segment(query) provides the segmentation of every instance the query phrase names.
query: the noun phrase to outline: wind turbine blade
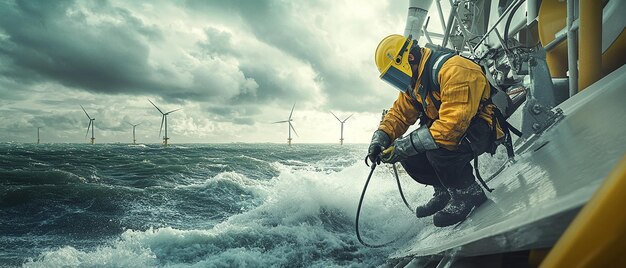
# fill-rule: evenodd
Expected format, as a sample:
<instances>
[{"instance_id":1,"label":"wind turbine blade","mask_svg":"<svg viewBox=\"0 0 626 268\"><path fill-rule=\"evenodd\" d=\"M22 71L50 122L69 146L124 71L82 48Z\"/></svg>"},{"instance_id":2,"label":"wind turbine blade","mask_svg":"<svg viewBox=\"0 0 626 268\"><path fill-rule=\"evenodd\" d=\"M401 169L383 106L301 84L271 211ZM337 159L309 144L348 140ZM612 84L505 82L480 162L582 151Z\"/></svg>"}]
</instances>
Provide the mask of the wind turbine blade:
<instances>
[{"instance_id":1,"label":"wind turbine blade","mask_svg":"<svg viewBox=\"0 0 626 268\"><path fill-rule=\"evenodd\" d=\"M135 127L144 123L142 122L133 126L135 126Z\"/></svg>"},{"instance_id":2,"label":"wind turbine blade","mask_svg":"<svg viewBox=\"0 0 626 268\"><path fill-rule=\"evenodd\" d=\"M133 124L126 121L125 120L126 123L132 126L135 126Z\"/></svg>"},{"instance_id":3,"label":"wind turbine blade","mask_svg":"<svg viewBox=\"0 0 626 268\"><path fill-rule=\"evenodd\" d=\"M163 126L164 121L165 119L165 115L163 115L162 118L161 127L160 128L159 137L161 137L161 133Z\"/></svg>"},{"instance_id":4,"label":"wind turbine blade","mask_svg":"<svg viewBox=\"0 0 626 268\"><path fill-rule=\"evenodd\" d=\"M174 110L173 110L166 113L167 114L169 114L182 109L183 108L179 108Z\"/></svg>"},{"instance_id":5,"label":"wind turbine blade","mask_svg":"<svg viewBox=\"0 0 626 268\"><path fill-rule=\"evenodd\" d=\"M148 99L148 100L161 114L165 114L161 111L162 110L158 108L152 101Z\"/></svg>"},{"instance_id":6,"label":"wind turbine blade","mask_svg":"<svg viewBox=\"0 0 626 268\"><path fill-rule=\"evenodd\" d=\"M294 104L291 111L289 117L289 121L291 119L295 106L295 102Z\"/></svg>"},{"instance_id":7,"label":"wind turbine blade","mask_svg":"<svg viewBox=\"0 0 626 268\"><path fill-rule=\"evenodd\" d=\"M88 126L86 133L85 138L87 138L90 128L92 124L92 120L90 120Z\"/></svg>"},{"instance_id":8,"label":"wind turbine blade","mask_svg":"<svg viewBox=\"0 0 626 268\"><path fill-rule=\"evenodd\" d=\"M274 122L271 124L282 123L289 122L289 120L283 120L285 121L280 121Z\"/></svg>"},{"instance_id":9,"label":"wind turbine blade","mask_svg":"<svg viewBox=\"0 0 626 268\"><path fill-rule=\"evenodd\" d=\"M331 111L330 113L339 121L341 122L341 120Z\"/></svg>"},{"instance_id":10,"label":"wind turbine blade","mask_svg":"<svg viewBox=\"0 0 626 268\"><path fill-rule=\"evenodd\" d=\"M91 118L81 104L80 106L88 118L91 120L93 118Z\"/></svg>"},{"instance_id":11,"label":"wind turbine blade","mask_svg":"<svg viewBox=\"0 0 626 268\"><path fill-rule=\"evenodd\" d=\"M346 118L342 121L342 123L347 121L349 118L353 116L353 114L352 114Z\"/></svg>"},{"instance_id":12,"label":"wind turbine blade","mask_svg":"<svg viewBox=\"0 0 626 268\"><path fill-rule=\"evenodd\" d=\"M289 125L292 130L293 130L297 137L298 136L299 138L299 136L296 131L292 124L291 123L290 121L289 124Z\"/></svg>"}]
</instances>

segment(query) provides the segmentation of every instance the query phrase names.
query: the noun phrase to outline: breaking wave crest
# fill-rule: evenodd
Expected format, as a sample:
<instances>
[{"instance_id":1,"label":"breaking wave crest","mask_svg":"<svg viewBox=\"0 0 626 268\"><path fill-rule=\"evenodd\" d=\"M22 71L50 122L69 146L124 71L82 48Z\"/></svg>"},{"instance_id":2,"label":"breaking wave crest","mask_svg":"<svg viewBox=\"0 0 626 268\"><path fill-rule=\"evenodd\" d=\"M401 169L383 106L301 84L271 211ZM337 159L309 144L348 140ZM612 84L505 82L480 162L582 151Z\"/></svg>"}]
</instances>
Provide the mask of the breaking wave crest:
<instances>
[{"instance_id":1,"label":"breaking wave crest","mask_svg":"<svg viewBox=\"0 0 626 268\"><path fill-rule=\"evenodd\" d=\"M311 164L303 161L275 161L267 163L278 175L269 180L253 179L235 171L225 171L195 183L174 187L180 191L193 190L195 195L210 195L219 189L234 188L227 195L250 195L250 204L208 228L189 228L166 226L143 229L128 229L118 236L91 248L79 249L68 245L48 250L35 257L27 260L24 267L56 267L65 265L87 267L152 267L156 266L179 267L274 267L278 266L295 267L328 267L343 266L370 267L382 264L394 247L372 250L361 246L356 240L354 233L354 220L357 204L365 178L370 170L354 158L349 165L342 161L339 167L332 167L331 161L323 160ZM370 185L363 210L361 228L364 232L364 238L373 243L386 241L405 234L405 230L415 229L416 221L411 212L404 209L390 170L379 169ZM413 203L424 201L430 194L426 188L415 186L408 177L402 176L406 194ZM407 243L406 238L399 243ZM426 223L417 222L420 226Z\"/></svg>"}]
</instances>

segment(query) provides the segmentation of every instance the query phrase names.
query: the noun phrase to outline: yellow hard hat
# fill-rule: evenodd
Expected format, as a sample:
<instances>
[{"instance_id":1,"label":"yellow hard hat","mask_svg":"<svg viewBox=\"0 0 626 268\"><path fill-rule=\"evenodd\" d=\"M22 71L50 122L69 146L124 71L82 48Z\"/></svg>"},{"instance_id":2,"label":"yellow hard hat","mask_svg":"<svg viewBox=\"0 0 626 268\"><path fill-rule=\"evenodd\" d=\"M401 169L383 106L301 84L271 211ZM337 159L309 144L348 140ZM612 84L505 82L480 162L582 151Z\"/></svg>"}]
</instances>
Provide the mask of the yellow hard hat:
<instances>
[{"instance_id":1,"label":"yellow hard hat","mask_svg":"<svg viewBox=\"0 0 626 268\"><path fill-rule=\"evenodd\" d=\"M387 82L401 91L405 92L409 89L412 75L412 71L408 59L409 51L415 42L409 34L408 38L398 34L394 34L386 37L379 43L375 53L375 62L380 73L380 77L383 81Z\"/></svg>"}]
</instances>

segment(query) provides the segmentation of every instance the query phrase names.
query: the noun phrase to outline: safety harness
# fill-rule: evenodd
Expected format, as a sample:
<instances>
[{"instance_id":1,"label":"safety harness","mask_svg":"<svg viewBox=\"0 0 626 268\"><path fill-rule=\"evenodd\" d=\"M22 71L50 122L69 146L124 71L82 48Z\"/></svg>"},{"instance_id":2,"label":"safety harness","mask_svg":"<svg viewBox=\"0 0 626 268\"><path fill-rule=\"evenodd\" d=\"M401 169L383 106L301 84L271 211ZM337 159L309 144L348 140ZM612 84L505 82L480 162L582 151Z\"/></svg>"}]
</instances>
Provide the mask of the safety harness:
<instances>
[{"instance_id":1,"label":"safety harness","mask_svg":"<svg viewBox=\"0 0 626 268\"><path fill-rule=\"evenodd\" d=\"M428 95L438 111L441 104L441 100L437 100L432 94L434 92L440 93L440 85L438 79L439 72L446 61L456 55L455 53L448 53L441 51L432 50L431 54L425 63L420 79L420 85L418 89L418 93L421 98L421 104L417 101L417 97L413 90L409 90L409 94L413 100L415 107L418 111L422 110L423 118L426 117L427 104L426 99ZM492 97L499 89L490 84L490 97L486 100L481 102L481 107L488 105L493 104L492 123L492 132L491 136L492 146L488 151L491 155L495 154L496 149L499 144L504 144L509 158L514 158L514 153L511 132L521 138L522 133L508 122L500 109L492 101ZM467 137L463 137L469 144L473 154L475 174L480 183L490 192L494 190L488 187L486 183L480 175L478 168L478 157L477 150ZM497 126L498 124L504 133L503 140L497 140ZM484 67L476 63L481 69L485 73Z\"/></svg>"}]
</instances>

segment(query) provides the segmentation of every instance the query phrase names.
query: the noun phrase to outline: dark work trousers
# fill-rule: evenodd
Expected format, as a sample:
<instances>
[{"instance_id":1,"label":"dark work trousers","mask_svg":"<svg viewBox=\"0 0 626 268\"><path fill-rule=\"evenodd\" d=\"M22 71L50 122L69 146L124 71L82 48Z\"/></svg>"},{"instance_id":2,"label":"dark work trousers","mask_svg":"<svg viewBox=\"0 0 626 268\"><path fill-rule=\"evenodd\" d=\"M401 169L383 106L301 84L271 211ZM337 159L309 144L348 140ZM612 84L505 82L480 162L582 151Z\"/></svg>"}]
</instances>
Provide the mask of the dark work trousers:
<instances>
[{"instance_id":1,"label":"dark work trousers","mask_svg":"<svg viewBox=\"0 0 626 268\"><path fill-rule=\"evenodd\" d=\"M445 186L447 188L463 189L475 183L472 167L470 163L474 156L482 154L489 148L493 141L491 139L492 130L486 121L479 117L475 117L470 124L465 136L456 150L452 151L441 147L437 149L424 152L400 162L409 175L416 181L422 184L431 185L437 187ZM476 152L472 152L473 147Z\"/></svg>"}]
</instances>

